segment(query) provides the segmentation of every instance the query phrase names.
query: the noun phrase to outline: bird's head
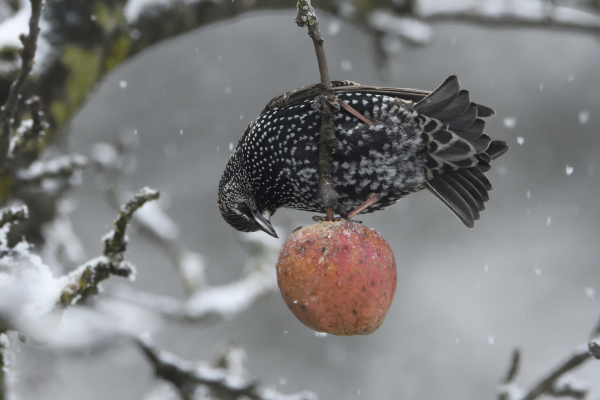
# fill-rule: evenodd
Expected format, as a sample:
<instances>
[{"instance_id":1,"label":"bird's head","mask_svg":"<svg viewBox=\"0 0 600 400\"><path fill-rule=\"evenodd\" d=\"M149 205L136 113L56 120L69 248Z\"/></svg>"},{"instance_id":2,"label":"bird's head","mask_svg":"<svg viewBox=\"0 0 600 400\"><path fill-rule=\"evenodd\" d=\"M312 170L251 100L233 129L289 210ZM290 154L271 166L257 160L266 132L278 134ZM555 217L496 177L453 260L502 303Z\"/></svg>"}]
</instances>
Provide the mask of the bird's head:
<instances>
[{"instance_id":1,"label":"bird's head","mask_svg":"<svg viewBox=\"0 0 600 400\"><path fill-rule=\"evenodd\" d=\"M254 197L247 183L244 183L241 169L231 167L231 159L224 172L219 185L218 204L222 217L233 227L239 231L246 232L252 232L261 230L278 239L276 232L269 220L272 212L268 210L264 210L257 207Z\"/></svg>"}]
</instances>

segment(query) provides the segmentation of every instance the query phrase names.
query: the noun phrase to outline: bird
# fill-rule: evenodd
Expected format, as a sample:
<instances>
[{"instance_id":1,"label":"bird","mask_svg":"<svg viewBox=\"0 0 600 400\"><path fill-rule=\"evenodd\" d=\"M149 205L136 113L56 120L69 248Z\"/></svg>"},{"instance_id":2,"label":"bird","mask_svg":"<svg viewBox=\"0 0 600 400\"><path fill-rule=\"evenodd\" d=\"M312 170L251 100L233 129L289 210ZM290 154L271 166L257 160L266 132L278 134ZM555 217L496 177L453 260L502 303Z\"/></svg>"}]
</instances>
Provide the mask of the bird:
<instances>
[{"instance_id":1,"label":"bird","mask_svg":"<svg viewBox=\"0 0 600 400\"><path fill-rule=\"evenodd\" d=\"M352 81L332 81L333 93L343 106L333 116L337 147L332 155L332 182L338 197L339 210L356 210L351 215L369 213L386 208L406 195L426 189L444 203L465 226L472 228L484 209L492 186L485 174L491 169L490 163L508 150L507 142L492 139L484 132L485 118L496 114L491 108L472 102L469 91L462 89L457 76L452 75L433 91L370 86L364 86ZM258 118L249 124L228 161L219 183L218 204L221 215L232 227L242 232L263 231L277 238L270 219L280 207L322 213L327 212L319 193L317 156L319 145L321 114L314 100L323 90L323 85L315 84L296 89L276 97L268 103ZM343 218L348 212L339 212Z\"/></svg>"}]
</instances>

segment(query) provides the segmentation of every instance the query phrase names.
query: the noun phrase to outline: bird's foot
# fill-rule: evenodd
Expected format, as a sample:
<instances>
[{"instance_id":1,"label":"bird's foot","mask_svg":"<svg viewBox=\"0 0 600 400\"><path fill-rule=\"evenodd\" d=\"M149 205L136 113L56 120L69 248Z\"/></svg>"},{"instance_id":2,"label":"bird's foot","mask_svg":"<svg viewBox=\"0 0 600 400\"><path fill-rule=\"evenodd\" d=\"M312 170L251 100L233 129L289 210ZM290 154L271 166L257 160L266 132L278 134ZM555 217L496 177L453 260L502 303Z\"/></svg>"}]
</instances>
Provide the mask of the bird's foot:
<instances>
[{"instance_id":1,"label":"bird's foot","mask_svg":"<svg viewBox=\"0 0 600 400\"><path fill-rule=\"evenodd\" d=\"M319 95L314 98L313 104L312 102L311 108L321 114L324 112L323 107L321 100L324 100L329 106L333 108L336 112L340 110L339 98L338 100L337 96L334 101L332 101L328 98L327 97L322 95Z\"/></svg>"},{"instance_id":2,"label":"bird's foot","mask_svg":"<svg viewBox=\"0 0 600 400\"><path fill-rule=\"evenodd\" d=\"M381 198L381 194L377 193L371 193L367 198L367 200L355 209L349 213L347 214L346 219L350 219L364 210L370 206L378 202Z\"/></svg>"},{"instance_id":3,"label":"bird's foot","mask_svg":"<svg viewBox=\"0 0 600 400\"><path fill-rule=\"evenodd\" d=\"M347 221L347 218L341 217L336 217L334 218L330 221L327 217L327 216L314 215L312 218L314 222L323 222L328 221L332 222ZM362 221L352 221L356 223L362 224Z\"/></svg>"},{"instance_id":4,"label":"bird's foot","mask_svg":"<svg viewBox=\"0 0 600 400\"><path fill-rule=\"evenodd\" d=\"M367 118L356 110L354 108L344 101L340 99L338 99L340 105L342 109L343 109L361 121L368 125L373 125L372 121Z\"/></svg>"}]
</instances>

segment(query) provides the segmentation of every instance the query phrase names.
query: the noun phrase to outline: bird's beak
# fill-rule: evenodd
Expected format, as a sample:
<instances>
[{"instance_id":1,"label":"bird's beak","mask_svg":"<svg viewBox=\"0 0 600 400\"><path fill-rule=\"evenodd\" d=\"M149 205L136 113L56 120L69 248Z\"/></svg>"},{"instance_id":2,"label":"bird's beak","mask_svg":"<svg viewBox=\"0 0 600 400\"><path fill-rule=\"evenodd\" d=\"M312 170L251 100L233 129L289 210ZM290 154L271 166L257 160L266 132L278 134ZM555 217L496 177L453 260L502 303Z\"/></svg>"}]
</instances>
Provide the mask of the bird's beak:
<instances>
[{"instance_id":1,"label":"bird's beak","mask_svg":"<svg viewBox=\"0 0 600 400\"><path fill-rule=\"evenodd\" d=\"M276 238L278 238L278 236L275 230L269 221L265 218L254 208L251 209L252 215L254 219L258 224L261 230Z\"/></svg>"}]
</instances>

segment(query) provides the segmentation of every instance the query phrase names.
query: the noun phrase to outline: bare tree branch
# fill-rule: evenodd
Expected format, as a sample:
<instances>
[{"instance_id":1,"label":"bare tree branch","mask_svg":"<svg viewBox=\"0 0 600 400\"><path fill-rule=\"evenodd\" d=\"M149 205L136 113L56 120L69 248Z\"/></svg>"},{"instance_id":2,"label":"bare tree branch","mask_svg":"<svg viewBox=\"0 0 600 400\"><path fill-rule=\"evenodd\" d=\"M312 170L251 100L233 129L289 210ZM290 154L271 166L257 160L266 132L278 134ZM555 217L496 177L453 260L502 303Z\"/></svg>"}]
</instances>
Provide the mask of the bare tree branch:
<instances>
[{"instance_id":1,"label":"bare tree branch","mask_svg":"<svg viewBox=\"0 0 600 400\"><path fill-rule=\"evenodd\" d=\"M334 95L330 76L322 39L318 25L316 13L311 4L310 0L298 0L298 14L296 20L296 24L300 27L307 26L309 35L312 40L314 45L320 72L321 83L323 90L322 94L317 97L318 106L321 116L321 121L319 145L318 160L318 176L320 193L325 207L327 211L327 218L329 221L333 220L333 212L337 210L338 205L337 200L338 196L334 188L331 175L332 167L332 155L337 149L337 140L335 136L335 129L333 121L333 114L340 109Z\"/></svg>"}]
</instances>

